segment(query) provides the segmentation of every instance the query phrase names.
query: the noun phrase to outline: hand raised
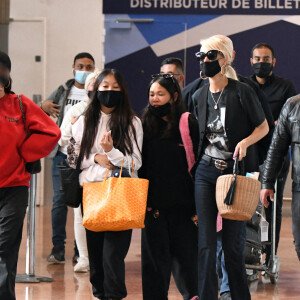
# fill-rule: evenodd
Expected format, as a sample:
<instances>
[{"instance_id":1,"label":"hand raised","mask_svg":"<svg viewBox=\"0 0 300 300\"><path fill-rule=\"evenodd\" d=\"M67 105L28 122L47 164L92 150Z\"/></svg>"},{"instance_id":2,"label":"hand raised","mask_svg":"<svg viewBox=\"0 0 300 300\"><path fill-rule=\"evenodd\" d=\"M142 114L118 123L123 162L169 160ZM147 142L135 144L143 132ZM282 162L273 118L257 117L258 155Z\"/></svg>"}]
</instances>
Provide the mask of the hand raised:
<instances>
[{"instance_id":1,"label":"hand raised","mask_svg":"<svg viewBox=\"0 0 300 300\"><path fill-rule=\"evenodd\" d=\"M111 131L110 131L106 133L105 133L102 138L100 142L101 147L103 148L105 152L108 152L112 150L113 146L113 140L111 136Z\"/></svg>"}]
</instances>

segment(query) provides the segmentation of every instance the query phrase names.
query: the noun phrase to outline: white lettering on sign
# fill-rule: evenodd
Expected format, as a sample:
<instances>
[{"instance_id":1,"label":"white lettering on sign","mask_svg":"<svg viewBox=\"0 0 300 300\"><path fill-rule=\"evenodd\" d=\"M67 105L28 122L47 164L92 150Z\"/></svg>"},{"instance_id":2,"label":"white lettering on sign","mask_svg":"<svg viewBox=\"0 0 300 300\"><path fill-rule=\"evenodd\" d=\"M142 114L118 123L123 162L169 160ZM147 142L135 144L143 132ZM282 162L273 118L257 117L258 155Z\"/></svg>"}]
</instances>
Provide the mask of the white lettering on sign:
<instances>
[{"instance_id":1,"label":"white lettering on sign","mask_svg":"<svg viewBox=\"0 0 300 300\"><path fill-rule=\"evenodd\" d=\"M298 9L300 0L255 0L255 4L254 8L257 9Z\"/></svg>"},{"instance_id":2,"label":"white lettering on sign","mask_svg":"<svg viewBox=\"0 0 300 300\"><path fill-rule=\"evenodd\" d=\"M289 9L300 9L300 0L130 0L130 8L145 8L168 9L172 8L175 9L188 9L192 8L201 9L228 9L228 3L231 3L231 9L269 9L273 10L278 9L278 10Z\"/></svg>"},{"instance_id":3,"label":"white lettering on sign","mask_svg":"<svg viewBox=\"0 0 300 300\"><path fill-rule=\"evenodd\" d=\"M250 0L232 0L232 8L235 9L241 8L245 9L249 9L250 7Z\"/></svg>"},{"instance_id":4,"label":"white lettering on sign","mask_svg":"<svg viewBox=\"0 0 300 300\"><path fill-rule=\"evenodd\" d=\"M220 9L224 8L227 9L227 4L228 0L130 0L130 8L172 8L179 9L184 8L188 9L190 8L213 9ZM251 0L232 0L244 3L250 2L249 1ZM243 3L242 6L240 7L243 7Z\"/></svg>"}]
</instances>

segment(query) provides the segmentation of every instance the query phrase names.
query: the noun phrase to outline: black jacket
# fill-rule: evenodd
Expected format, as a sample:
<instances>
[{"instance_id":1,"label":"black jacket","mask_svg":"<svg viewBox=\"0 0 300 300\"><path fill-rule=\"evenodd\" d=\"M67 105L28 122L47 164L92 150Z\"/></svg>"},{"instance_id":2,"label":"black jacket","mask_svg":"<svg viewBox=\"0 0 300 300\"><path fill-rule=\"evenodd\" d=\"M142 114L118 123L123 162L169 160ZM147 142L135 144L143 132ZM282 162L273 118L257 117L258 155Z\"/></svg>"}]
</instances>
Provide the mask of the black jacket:
<instances>
[{"instance_id":1,"label":"black jacket","mask_svg":"<svg viewBox=\"0 0 300 300\"><path fill-rule=\"evenodd\" d=\"M183 90L182 93L182 98L189 112L194 113L192 114L196 115L194 104L192 98L193 95L199 88L208 83L208 80L206 80L206 81L200 78L197 78L197 79L188 84Z\"/></svg>"},{"instance_id":2,"label":"black jacket","mask_svg":"<svg viewBox=\"0 0 300 300\"><path fill-rule=\"evenodd\" d=\"M257 101L258 101L257 97L253 89L248 86L248 85L235 80L229 79L228 86L226 87L230 92L232 96L228 98L226 105L225 128L228 139L230 152L234 152L236 145L242 140L251 134L255 128L249 118L250 112L246 110L247 106L243 101L244 101L250 97ZM194 93L193 98L197 105L197 114L200 136L198 151L200 158L203 151L203 144L205 136L207 117L207 96L209 85L206 85ZM259 162L255 145L251 145L247 150L247 155L245 158L245 171L249 172L258 171ZM262 123L265 120L261 120Z\"/></svg>"},{"instance_id":3,"label":"black jacket","mask_svg":"<svg viewBox=\"0 0 300 300\"><path fill-rule=\"evenodd\" d=\"M238 75L239 81L247 84L253 88L261 104L264 111L269 128L269 131L267 135L259 141L256 144L259 160L259 165L263 164L266 158L267 152L269 148L272 138L273 133L275 128L275 124L269 104L266 96L262 91L257 83L248 78Z\"/></svg>"},{"instance_id":4,"label":"black jacket","mask_svg":"<svg viewBox=\"0 0 300 300\"><path fill-rule=\"evenodd\" d=\"M162 139L160 136L149 138L144 126L145 133L142 152L143 162L142 166L139 170L139 177L149 179L149 184L147 204L150 208L162 210L174 208L180 208L190 210L193 214L195 210L195 205L193 189L193 182L188 170L188 166L186 154L182 139L179 130L175 130L171 137ZM188 122L191 138L197 139L199 135L197 129L197 120L191 114ZM160 129L162 134L166 128L167 124L163 119L158 119Z\"/></svg>"},{"instance_id":5,"label":"black jacket","mask_svg":"<svg viewBox=\"0 0 300 300\"><path fill-rule=\"evenodd\" d=\"M300 157L300 94L288 99L283 107L279 116L278 122L274 132L271 144L266 158L264 170L262 174L262 189L273 189L275 181L279 174L281 169L284 157L288 151L290 145L291 145L293 166L292 164L292 170L293 190L300 190L300 165L299 161Z\"/></svg>"}]
</instances>

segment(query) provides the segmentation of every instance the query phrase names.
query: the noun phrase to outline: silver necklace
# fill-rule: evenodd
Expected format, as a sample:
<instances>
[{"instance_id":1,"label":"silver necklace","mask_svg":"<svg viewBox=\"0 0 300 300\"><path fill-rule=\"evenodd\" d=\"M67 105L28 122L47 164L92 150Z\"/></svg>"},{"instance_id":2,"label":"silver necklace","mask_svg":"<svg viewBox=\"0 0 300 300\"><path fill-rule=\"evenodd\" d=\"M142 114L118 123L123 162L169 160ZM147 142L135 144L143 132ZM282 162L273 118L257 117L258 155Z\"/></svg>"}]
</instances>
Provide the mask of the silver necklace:
<instances>
[{"instance_id":1,"label":"silver necklace","mask_svg":"<svg viewBox=\"0 0 300 300\"><path fill-rule=\"evenodd\" d=\"M210 91L212 99L213 99L214 103L215 103L214 108L216 111L218 108L218 103L221 97L224 90L223 88L222 90L219 97L218 98L216 102L215 100L211 91Z\"/></svg>"}]
</instances>

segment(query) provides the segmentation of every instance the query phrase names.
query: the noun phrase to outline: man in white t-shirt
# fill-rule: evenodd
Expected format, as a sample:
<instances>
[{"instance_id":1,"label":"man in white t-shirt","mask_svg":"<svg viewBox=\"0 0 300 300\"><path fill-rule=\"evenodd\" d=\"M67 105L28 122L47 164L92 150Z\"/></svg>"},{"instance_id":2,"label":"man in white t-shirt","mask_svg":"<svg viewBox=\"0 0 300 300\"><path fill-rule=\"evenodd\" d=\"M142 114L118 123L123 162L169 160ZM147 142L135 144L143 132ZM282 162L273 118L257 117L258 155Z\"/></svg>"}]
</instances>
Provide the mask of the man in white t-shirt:
<instances>
[{"instance_id":1,"label":"man in white t-shirt","mask_svg":"<svg viewBox=\"0 0 300 300\"><path fill-rule=\"evenodd\" d=\"M49 115L57 119L56 124L60 127L67 112L72 106L82 101L88 100L88 97L84 88L85 81L88 75L94 71L95 67L95 61L91 54L83 52L76 55L72 66L74 78L69 80L64 84L55 89L48 98L41 103L41 108ZM59 143L48 157L53 158L52 173L53 186L54 192L52 212L52 239L53 247L51 252L47 259L48 262L53 263L63 263L65 260L65 246L66 232L67 208L64 197L64 191L61 190L61 181L60 172L58 167L67 157L67 146L59 146Z\"/></svg>"}]
</instances>

